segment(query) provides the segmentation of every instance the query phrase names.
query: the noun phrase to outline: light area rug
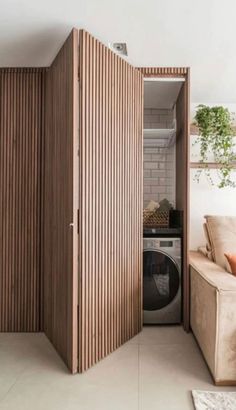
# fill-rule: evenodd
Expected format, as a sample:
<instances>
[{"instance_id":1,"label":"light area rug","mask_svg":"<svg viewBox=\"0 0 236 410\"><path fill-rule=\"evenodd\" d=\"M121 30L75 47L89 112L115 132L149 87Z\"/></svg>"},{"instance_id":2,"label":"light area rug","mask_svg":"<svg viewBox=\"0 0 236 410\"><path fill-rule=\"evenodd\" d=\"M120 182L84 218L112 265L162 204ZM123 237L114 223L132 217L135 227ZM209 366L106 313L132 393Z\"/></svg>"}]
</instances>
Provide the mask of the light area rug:
<instances>
[{"instance_id":1,"label":"light area rug","mask_svg":"<svg viewBox=\"0 0 236 410\"><path fill-rule=\"evenodd\" d=\"M196 410L236 410L236 392L215 392L205 391L193 390L192 393L194 403L195 407Z\"/></svg>"}]
</instances>

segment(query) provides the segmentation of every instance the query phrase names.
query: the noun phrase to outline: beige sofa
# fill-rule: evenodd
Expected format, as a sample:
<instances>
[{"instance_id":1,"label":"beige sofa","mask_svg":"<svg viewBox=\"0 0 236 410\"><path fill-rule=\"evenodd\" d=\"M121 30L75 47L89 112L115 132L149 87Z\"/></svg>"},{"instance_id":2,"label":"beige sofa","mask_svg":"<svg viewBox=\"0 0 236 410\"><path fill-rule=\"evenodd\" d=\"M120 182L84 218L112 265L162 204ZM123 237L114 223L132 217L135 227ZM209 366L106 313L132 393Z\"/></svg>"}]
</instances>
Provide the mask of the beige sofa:
<instances>
[{"instance_id":1,"label":"beige sofa","mask_svg":"<svg viewBox=\"0 0 236 410\"><path fill-rule=\"evenodd\" d=\"M227 272L224 268L218 265L199 252L190 252L190 275L191 297L191 327L201 349L216 384L219 385L236 385L236 277Z\"/></svg>"}]
</instances>

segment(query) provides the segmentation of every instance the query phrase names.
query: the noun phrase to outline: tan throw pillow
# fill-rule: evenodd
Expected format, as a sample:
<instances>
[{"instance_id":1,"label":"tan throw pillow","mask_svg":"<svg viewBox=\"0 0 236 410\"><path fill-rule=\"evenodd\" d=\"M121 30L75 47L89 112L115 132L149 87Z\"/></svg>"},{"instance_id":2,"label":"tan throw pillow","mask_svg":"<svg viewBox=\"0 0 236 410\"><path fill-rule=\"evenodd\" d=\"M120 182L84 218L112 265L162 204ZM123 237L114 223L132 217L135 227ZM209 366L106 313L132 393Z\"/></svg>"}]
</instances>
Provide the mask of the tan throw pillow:
<instances>
[{"instance_id":1,"label":"tan throw pillow","mask_svg":"<svg viewBox=\"0 0 236 410\"><path fill-rule=\"evenodd\" d=\"M236 254L225 254L225 256L229 264L231 273L235 276L236 276Z\"/></svg>"},{"instance_id":2,"label":"tan throw pillow","mask_svg":"<svg viewBox=\"0 0 236 410\"><path fill-rule=\"evenodd\" d=\"M219 216L207 215L206 217L205 215L209 237L212 250L212 255L215 262L220 266L225 269L227 269L227 264L225 256L225 253L234 253L236 248L236 217L230 216Z\"/></svg>"}]
</instances>

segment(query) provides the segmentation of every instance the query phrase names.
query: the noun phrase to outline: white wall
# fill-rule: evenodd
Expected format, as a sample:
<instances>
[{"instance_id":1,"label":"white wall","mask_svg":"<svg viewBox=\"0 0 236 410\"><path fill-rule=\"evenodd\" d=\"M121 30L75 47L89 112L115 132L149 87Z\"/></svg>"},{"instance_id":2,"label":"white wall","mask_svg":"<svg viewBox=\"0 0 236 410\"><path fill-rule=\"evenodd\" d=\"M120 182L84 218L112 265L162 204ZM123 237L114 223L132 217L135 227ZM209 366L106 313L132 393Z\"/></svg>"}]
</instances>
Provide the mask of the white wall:
<instances>
[{"instance_id":1,"label":"white wall","mask_svg":"<svg viewBox=\"0 0 236 410\"><path fill-rule=\"evenodd\" d=\"M190 186L190 249L195 249L199 246L205 244L205 238L204 238L202 225L204 220L204 215L209 214L214 215L236 215L236 188L228 188L220 189L216 187L212 187L206 180L205 176L202 176L200 183L193 181L194 175L196 170L192 169L191 171ZM212 176L215 177L216 171L213 171ZM236 174L234 171L234 177L236 181Z\"/></svg>"},{"instance_id":2,"label":"white wall","mask_svg":"<svg viewBox=\"0 0 236 410\"><path fill-rule=\"evenodd\" d=\"M220 189L215 186L211 186L203 173L199 183L193 180L197 170L192 169L190 173L190 249L197 249L198 246L205 244L205 240L202 225L204 221L204 215L208 214L221 215L236 215L236 188L226 188ZM191 141L190 148L191 156L190 154L191 161L196 162L199 157L198 154L198 147L191 147L194 140L194 136L191 136ZM236 111L236 105L224 105L232 112ZM213 180L217 180L217 170L212 170L211 173ZM191 105L191 115L194 116L195 109L198 104ZM234 172L232 177L236 180L236 172ZM217 104L205 104L208 105L221 105L216 103Z\"/></svg>"},{"instance_id":3,"label":"white wall","mask_svg":"<svg viewBox=\"0 0 236 410\"><path fill-rule=\"evenodd\" d=\"M200 0L196 1L184 0L175 1L171 0L162 1L152 0L121 0L117 1L105 0L42 0L38 1L26 0L2 0L0 11L0 65L8 67L23 66L49 66L68 35L72 27L84 28L106 44L113 42L127 42L128 52L128 61L135 66L191 67L191 101L206 101L236 102L236 79L235 26L236 4L235 0Z\"/></svg>"}]
</instances>

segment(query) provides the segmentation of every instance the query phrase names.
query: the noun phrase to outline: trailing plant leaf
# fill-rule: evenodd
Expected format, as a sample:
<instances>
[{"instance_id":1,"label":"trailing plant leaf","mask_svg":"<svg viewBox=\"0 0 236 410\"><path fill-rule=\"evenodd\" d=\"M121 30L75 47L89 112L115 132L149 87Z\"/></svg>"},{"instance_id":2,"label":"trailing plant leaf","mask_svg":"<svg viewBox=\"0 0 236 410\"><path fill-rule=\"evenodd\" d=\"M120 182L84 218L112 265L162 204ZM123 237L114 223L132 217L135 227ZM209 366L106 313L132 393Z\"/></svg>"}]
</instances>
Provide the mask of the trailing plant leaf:
<instances>
[{"instance_id":1,"label":"trailing plant leaf","mask_svg":"<svg viewBox=\"0 0 236 410\"><path fill-rule=\"evenodd\" d=\"M216 185L212 179L210 171L207 165L210 153L214 155L214 160L219 166L218 173L219 181L218 186L219 188L230 187L236 187L236 183L231 179L233 167L232 163L236 160L236 155L234 151L235 146L234 139L234 131L232 127L231 116L229 110L221 106L210 107L201 104L197 107L197 111L195 117L195 123L198 127L199 131L199 135L195 143L200 143L200 162L206 165L202 169L198 170L194 178L199 182L201 174L203 171L207 178L212 185Z\"/></svg>"}]
</instances>

